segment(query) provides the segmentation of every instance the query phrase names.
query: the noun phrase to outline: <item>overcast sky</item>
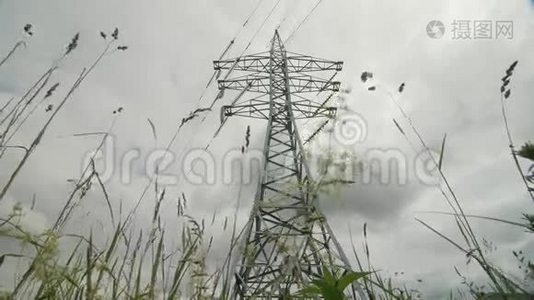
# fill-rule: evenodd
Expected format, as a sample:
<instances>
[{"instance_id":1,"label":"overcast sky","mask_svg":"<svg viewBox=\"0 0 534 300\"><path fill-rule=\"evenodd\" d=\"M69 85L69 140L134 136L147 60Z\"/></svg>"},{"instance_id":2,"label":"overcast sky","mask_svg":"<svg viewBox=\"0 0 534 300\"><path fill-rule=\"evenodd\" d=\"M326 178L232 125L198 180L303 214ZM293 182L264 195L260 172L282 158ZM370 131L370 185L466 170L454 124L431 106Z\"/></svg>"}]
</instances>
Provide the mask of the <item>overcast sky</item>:
<instances>
[{"instance_id":1,"label":"overcast sky","mask_svg":"<svg viewBox=\"0 0 534 300\"><path fill-rule=\"evenodd\" d=\"M291 51L344 61L344 69L338 78L350 92L344 95L347 105L366 120L367 137L360 143L336 150L350 150L365 164L369 151L392 149L404 155L409 164L414 161L414 151L392 122L393 117L408 131L408 124L382 88L371 94L366 88L374 83L394 92L403 81L407 84L399 100L431 148L439 151L443 134L448 134L443 169L468 213L517 220L526 212L533 212L534 203L530 201L511 158L500 112L500 79L513 60L520 60L512 81L512 98L508 105L513 135L517 145L533 139L534 51L534 8L531 1L382 1L324 0L285 46ZM92 61L105 44L98 32L120 28L120 41L130 49L108 56L89 77L60 114L35 153L25 166L0 208L2 216L18 201L29 207L33 193L37 198L35 210L28 214L27 224L37 231L51 225L72 186L67 180L79 176L83 157L100 142L95 136L74 137L79 133L106 131L115 119L113 130L114 165L118 168L124 155L138 151L142 157L133 163L131 183L124 184L117 169L108 184L111 197L116 205L122 200L128 208L135 203L147 182L144 167L147 155L166 146L183 117L197 107L198 99L212 73L212 61L218 58L256 5L257 1L215 0L178 1L72 1L0 0L0 57L6 54L23 37L28 44L0 69L0 107L12 97L20 97L62 52L74 34L80 31L80 46L63 64L52 80L62 82L57 93L65 93L81 69ZM349 225L360 250L363 223L367 223L372 264L383 273L424 292L425 298L435 298L459 287L461 279L454 273L453 265L475 278L480 275L475 265L466 266L464 255L415 221L415 217L423 219L451 237L459 237L452 218L421 212L428 211L449 211L437 187L423 184L411 174L405 184L358 183L322 198L321 204L341 244L350 252ZM180 178L180 185L168 188L173 199L183 191L189 196L189 213L197 217L210 219L216 209L220 218L208 231L215 235L225 216L233 215L240 189L237 184L192 185ZM534 238L518 228L473 219L475 231L498 247L490 256L506 271L515 272L517 268L511 250L534 251ZM316 1L282 1L252 41L248 53L264 51L278 25L283 38L287 38L313 7ZM251 124L252 148L262 149L266 123L237 119L231 120L209 149L217 159L243 145L246 126ZM218 107L202 122L196 120L186 126L171 149L179 158L192 149L204 147L219 124ZM80 205L76 221L68 230L86 232L89 225L110 230L105 201L95 191ZM493 36L488 39L455 40L452 30L454 20L486 20L493 24ZM264 0L254 16L238 37L228 56L239 56L275 4L276 0ZM246 222L256 185L253 181L241 189L240 226ZM4 183L19 154L10 152L0 163L0 182ZM25 143L32 139L40 122L27 123L12 144ZM431 20L440 20L445 26L444 36L438 40L428 37L426 27ZM496 37L496 21L513 21L513 38ZM151 217L153 202L149 199L142 203L137 223L142 224ZM165 214L167 227L177 226L173 200L169 200ZM218 92L213 84L207 91L201 106L209 104ZM374 72L373 82L363 84L359 76L364 71ZM24 36L22 28L28 23L33 24L34 35L30 38ZM220 232L215 244L220 253L227 248ZM153 120L159 138L155 142L147 118ZM166 173L178 173L181 167L177 161ZM112 113L119 107L125 108L118 117ZM409 135L410 142L419 147L415 136ZM225 97L220 104L230 102L232 97ZM10 283L0 281L0 288ZM405 272L396 278L395 272Z\"/></svg>"}]
</instances>

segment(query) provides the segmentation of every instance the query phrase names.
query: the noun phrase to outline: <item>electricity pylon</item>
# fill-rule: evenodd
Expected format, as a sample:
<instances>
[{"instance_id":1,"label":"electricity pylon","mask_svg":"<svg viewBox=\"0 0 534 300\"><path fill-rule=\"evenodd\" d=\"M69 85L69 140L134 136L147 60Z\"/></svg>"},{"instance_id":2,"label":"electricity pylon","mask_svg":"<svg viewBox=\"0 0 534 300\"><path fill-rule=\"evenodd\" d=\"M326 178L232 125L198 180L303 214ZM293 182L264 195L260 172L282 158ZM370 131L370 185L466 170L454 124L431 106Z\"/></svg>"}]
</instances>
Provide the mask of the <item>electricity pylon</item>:
<instances>
[{"instance_id":1,"label":"electricity pylon","mask_svg":"<svg viewBox=\"0 0 534 300\"><path fill-rule=\"evenodd\" d=\"M245 228L239 257L234 260L231 272L235 272L229 288L233 299L288 299L303 298L296 293L313 280L323 278L323 270L349 270L348 261L316 203L317 183L312 179L296 124L296 120L322 117L335 118L336 108L327 105L331 96L320 102L310 100L305 96L326 91L339 91L340 83L332 80L335 75L328 80L317 78L309 74L325 71L337 72L342 69L343 62L320 59L305 55L287 52L276 30L271 43L271 49L267 52L214 62L214 69L245 73L237 78L218 80L219 90L241 90L237 99L230 105L222 107L222 117L241 116L268 120L264 149L264 164L250 218ZM255 98L243 101L239 100L245 92L255 93ZM358 286L352 285L351 296L355 299Z\"/></svg>"}]
</instances>

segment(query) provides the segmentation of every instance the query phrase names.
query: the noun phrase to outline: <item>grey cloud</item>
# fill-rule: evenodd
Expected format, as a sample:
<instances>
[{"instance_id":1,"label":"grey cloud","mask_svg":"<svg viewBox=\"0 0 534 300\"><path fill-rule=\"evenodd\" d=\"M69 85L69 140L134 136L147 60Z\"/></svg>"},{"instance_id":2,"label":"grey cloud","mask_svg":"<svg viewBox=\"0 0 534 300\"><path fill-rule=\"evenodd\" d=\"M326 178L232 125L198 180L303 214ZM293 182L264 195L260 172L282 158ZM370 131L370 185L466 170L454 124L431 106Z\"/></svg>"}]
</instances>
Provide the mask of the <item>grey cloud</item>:
<instances>
[{"instance_id":1,"label":"grey cloud","mask_svg":"<svg viewBox=\"0 0 534 300\"><path fill-rule=\"evenodd\" d=\"M432 149L439 149L443 134L448 133L444 169L469 212L513 219L532 209L511 160L499 109L499 81L508 65L517 58L520 62L512 81L513 95L509 103L513 132L518 144L532 138L533 120L530 115L534 108L531 70L534 62L530 54L533 10L528 1L509 4L474 2L421 3L413 1L395 3L336 0L322 5L287 45L290 50L345 61L345 69L339 77L353 90L347 97L348 105L367 119L369 135L365 142L354 147L359 154L371 149L399 148L408 157L415 155L390 119L395 118L408 133L411 143L419 144L397 109L380 89L371 94L358 78L362 71L374 71L376 82L394 91L402 81L407 87L399 99ZM71 188L65 180L78 175L83 155L97 144L97 139L71 137L75 133L107 130L117 107L125 107L114 128L119 156L133 148L146 155L155 147L146 118L152 118L158 130L158 148L164 148L182 118L196 107L198 98L212 72L211 63L238 30L255 3L198 1L185 4L174 1L147 3L125 1L78 4L59 0L52 3L0 0L0 34L3 38L0 53L5 53L19 37L22 26L30 21L34 25L36 34L5 68L0 69L0 101L23 92L63 49L74 33L81 32L80 46L54 78L64 91L80 68L92 60L103 44L98 32L119 27L128 51L108 57L76 94L67 106L15 184L10 196L26 205L34 192L38 198L37 208L45 220L53 220ZM451 235L457 234L449 217L418 214L425 210L447 210L437 190L414 183L405 186L357 185L341 189L339 195L322 195L322 206L343 245L351 249L346 227L351 222L361 250L361 225L367 221L372 238L373 265L387 274L401 269L406 272L406 284L417 286L415 279L424 275L426 285L422 288L429 299L438 297L460 282L451 266L464 264L464 255L413 221L414 216L421 217ZM219 185L204 187L184 185L169 188L169 198L165 204L165 221L171 228L178 228L173 200L184 190L192 202L189 213L209 220L215 207L222 212L210 234L217 236L224 215L233 215L238 188ZM513 19L516 30L514 40L453 41L448 34L441 40L431 40L425 34L427 21L440 18L449 29L452 19ZM280 28L282 35L287 37L311 7L307 1L283 4L252 44L250 52L263 51L275 27L286 17ZM232 119L211 146L215 156L219 160L226 150L242 146L246 125L252 125L254 147L263 146L264 123ZM531 238L517 229L474 221L477 231L503 248L495 257L508 263L506 250L516 247L532 248ZM217 106L204 123L194 122L181 133L171 150L179 155L190 146L204 147L219 123ZM133 183L125 187L115 177L108 186L115 205L121 200L132 208L146 183L142 165L135 164ZM83 229L99 220L104 223L108 220L105 203L95 189L82 203L74 229ZM231 56L238 56L275 2L267 1L232 49ZM247 218L256 185L243 186L238 226L242 226ZM138 227L149 220L153 202L146 200L140 205ZM23 128L21 142L33 138L37 123ZM201 105L210 104L217 92L214 85L207 92ZM225 250L224 238L216 242L216 256ZM180 166L176 164L167 171L178 174ZM475 278L480 272L473 268L467 272ZM10 164L17 159L16 154L10 154ZM229 94L219 103L232 101ZM0 180L6 180L3 164Z\"/></svg>"}]
</instances>

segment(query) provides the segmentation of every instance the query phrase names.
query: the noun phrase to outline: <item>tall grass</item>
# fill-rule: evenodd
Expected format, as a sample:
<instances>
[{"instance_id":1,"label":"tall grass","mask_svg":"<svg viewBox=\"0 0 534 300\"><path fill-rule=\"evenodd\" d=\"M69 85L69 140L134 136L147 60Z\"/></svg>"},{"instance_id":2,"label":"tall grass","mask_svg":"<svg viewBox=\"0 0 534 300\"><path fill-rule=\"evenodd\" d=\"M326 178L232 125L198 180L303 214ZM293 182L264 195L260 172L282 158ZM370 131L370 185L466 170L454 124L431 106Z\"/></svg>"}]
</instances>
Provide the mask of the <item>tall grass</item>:
<instances>
[{"instance_id":1,"label":"tall grass","mask_svg":"<svg viewBox=\"0 0 534 300\"><path fill-rule=\"evenodd\" d=\"M372 92L382 90L398 109L416 139L417 147L411 140L409 136L398 122L394 120L395 125L401 134L417 153L421 149L428 154L440 179L439 189L450 210L448 214L454 218L456 227L463 241L456 241L439 231L423 220L416 217L416 221L446 241L462 253L468 258L468 262L475 261L487 276L490 282L488 289L473 290L473 283L468 281L455 269L458 275L462 277L472 296L477 299L488 293L498 295L504 299L513 299L519 295L527 294L528 286L507 275L498 267L492 264L487 258L480 241L481 239L474 231L470 221L472 217L498 222L502 222L528 229L532 225L486 217L466 214L460 199L457 195L442 167L442 162L445 143L444 137L439 161L432 153L425 140L411 118L403 108L398 100L405 87L403 82L395 95L379 83L371 86L367 89ZM511 149L516 164L528 189L528 185L522 172L517 159L517 153L514 149L504 105L504 99L509 98L511 90L506 88L517 62L514 62L507 71L501 89L502 110ZM364 72L361 77L364 83L373 78L372 73ZM526 220L530 220L530 215L524 214ZM532 198L532 190L528 191Z\"/></svg>"},{"instance_id":2,"label":"tall grass","mask_svg":"<svg viewBox=\"0 0 534 300\"><path fill-rule=\"evenodd\" d=\"M20 253L0 253L0 271L6 260L18 260L17 264L22 273L16 278L12 289L2 291L0 299L100 299L104 298L117 299L212 299L219 286L228 285L225 281L232 277L218 269L212 274L207 273L205 260L210 250L213 236L206 247L204 239L205 226L186 214L185 194L177 216L182 222L181 245L171 249L165 242L167 235L161 220L161 206L166 198L166 191L158 186L157 177L154 183L154 205L150 228L136 229L133 225L134 211L129 212L124 218L122 210L118 213L113 209L116 205L111 198L95 166L94 155L75 183L53 225L42 233L33 233L23 226L22 220L26 211L17 203L10 214L0 217L0 239L20 243L23 247ZM87 67L82 69L64 96L54 104L47 104L46 111L49 115L29 145L10 145L10 141L19 134L21 126L31 118L38 109L42 109L46 99L48 103L56 94L59 83L49 84L55 73L77 49L81 36L76 33L63 53L18 100L5 102L0 113L0 159L4 158L6 151L23 150L23 155L0 189L0 201L5 201L5 197L31 156L36 151L47 132L67 102L90 74L102 63L104 58L117 51L124 51L129 47L118 44L120 30L116 29L109 34L100 33L105 42L103 49ZM106 200L110 221L114 228L112 235L104 238L91 229L81 234L65 234L65 229L82 201L86 198L89 190L100 190L102 197ZM9 59L13 59L15 51L23 44L18 43L2 61L2 65ZM95 153L102 148L114 124L103 136ZM235 227L231 236L236 237ZM232 254L233 246L228 255Z\"/></svg>"},{"instance_id":3,"label":"tall grass","mask_svg":"<svg viewBox=\"0 0 534 300\"><path fill-rule=\"evenodd\" d=\"M171 197L158 183L158 176L148 184L134 209L126 214L122 212L122 205L111 196L96 167L94 155L75 183L53 225L42 232L33 233L22 223L26 210L17 203L9 214L0 217L0 240L20 243L23 247L19 253L0 253L0 270L9 261L16 261L21 272L10 289L0 292L0 299L231 299L230 289L241 232L237 227L237 211L231 220L229 247L221 265L211 272L207 265L207 257L212 249L213 237L206 239L205 220L199 221L188 215L185 194L179 195L177 217L181 222L181 233L166 228L162 219L162 206ZM85 81L110 54L126 50L127 46L119 45L119 32L117 28L110 33L100 33L105 42L95 59L79 72L64 95L55 100L59 93L56 88L67 83L54 82L54 75L77 49L81 38L78 34L73 37L65 50L51 66L17 99L11 99L0 106L0 160L5 159L6 151L22 151L23 155L0 188L0 202L4 200L31 156L36 152L65 105ZM422 220L416 220L479 264L491 283L491 291L506 297L511 294L527 293L523 286L507 276L487 259L480 241L470 223L470 219L477 217L515 225L519 223L466 214L448 179L442 171L441 159L433 159L442 182L440 189L463 241L454 241ZM341 275L338 280L331 281L335 270L324 270L325 278L308 287L303 299L318 298L338 299L342 297L336 288L346 287L348 280L361 280L368 299L417 299L422 297L420 292L405 286L397 287L390 278L384 278L371 262L372 248L368 241L367 223L363 228L363 249L360 253L352 242L352 250L359 272ZM99 192L106 204L112 231L108 237L90 227L84 232L76 234L66 232L69 222L73 222L74 213L90 190ZM10 143L21 133L20 129L41 108L49 115L28 145L14 145ZM153 208L149 227L135 228L133 220L140 201L150 192L153 186ZM411 119L390 93L421 148L428 152L428 146ZM332 191L329 186L346 183L326 176L313 188L315 193ZM0 69L8 61L13 62L17 51L24 43L18 42L0 62ZM516 257L526 270L533 267L523 253L517 252ZM113 128L114 121L98 144L96 153L101 149ZM524 214L528 223L521 226L534 231L534 217ZM470 288L473 298L479 297L481 292ZM155 141L157 136L154 124L149 120ZM531 148L527 147L519 156L528 156ZM169 241L178 239L180 243L174 248ZM326 297L325 289L333 293L333 298ZM395 121L402 134L408 138L399 123ZM224 220L226 231L229 219ZM175 134L167 148L174 142ZM118 212L113 208L121 206ZM321 131L326 122L317 131ZM211 223L216 219L214 214ZM464 282L469 285L466 277Z\"/></svg>"}]
</instances>

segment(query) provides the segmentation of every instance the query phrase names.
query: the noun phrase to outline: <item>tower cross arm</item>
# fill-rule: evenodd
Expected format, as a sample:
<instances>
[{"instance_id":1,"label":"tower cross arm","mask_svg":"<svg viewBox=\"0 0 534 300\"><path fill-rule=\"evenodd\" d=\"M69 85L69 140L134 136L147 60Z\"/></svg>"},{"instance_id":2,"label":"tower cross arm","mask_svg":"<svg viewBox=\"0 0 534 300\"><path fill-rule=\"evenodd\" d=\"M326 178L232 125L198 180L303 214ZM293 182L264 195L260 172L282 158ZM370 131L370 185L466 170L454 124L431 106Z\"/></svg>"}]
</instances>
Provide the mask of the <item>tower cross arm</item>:
<instances>
[{"instance_id":1,"label":"tower cross arm","mask_svg":"<svg viewBox=\"0 0 534 300\"><path fill-rule=\"evenodd\" d=\"M322 59L304 55L288 55L287 57L288 69L287 67L289 73L301 73L321 71L341 71L343 67L343 61L337 61Z\"/></svg>"},{"instance_id":2,"label":"tower cross arm","mask_svg":"<svg viewBox=\"0 0 534 300\"><path fill-rule=\"evenodd\" d=\"M243 103L235 105L225 105L221 107L221 116L223 120L227 117L236 116L260 119L269 119L270 106L268 102L256 101L250 101L250 103ZM323 118L325 117L330 119L335 117L338 108L328 106L311 104L293 103L292 107L294 111L294 119L300 119Z\"/></svg>"},{"instance_id":3,"label":"tower cross arm","mask_svg":"<svg viewBox=\"0 0 534 300\"><path fill-rule=\"evenodd\" d=\"M288 77L290 93L305 93L329 91L337 92L340 88L340 82L338 81L326 80L305 75L301 75L297 76L292 76ZM267 76L258 76L246 76L233 79L228 79L218 80L218 85L219 89L238 90L245 90L252 92L256 92L269 93L270 89L270 78ZM281 85L284 83L282 82L275 82L272 84Z\"/></svg>"},{"instance_id":4,"label":"tower cross arm","mask_svg":"<svg viewBox=\"0 0 534 300\"><path fill-rule=\"evenodd\" d=\"M268 53L261 53L259 54L250 55L224 60L217 60L213 62L214 68L216 70L223 70L270 73L270 58ZM328 60L305 55L287 55L287 73L301 73L323 71L341 71L343 67L343 62L341 61Z\"/></svg>"},{"instance_id":5,"label":"tower cross arm","mask_svg":"<svg viewBox=\"0 0 534 300\"><path fill-rule=\"evenodd\" d=\"M258 54L248 55L230 59L220 60L215 60L213 63L215 70L221 70L242 71L259 72L263 72L268 73L270 69L269 70L269 66L270 58L269 53L260 53Z\"/></svg>"}]
</instances>

